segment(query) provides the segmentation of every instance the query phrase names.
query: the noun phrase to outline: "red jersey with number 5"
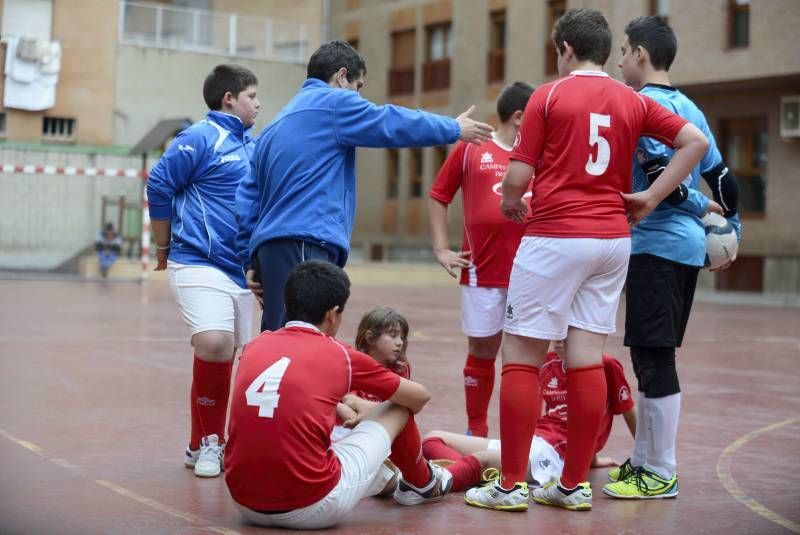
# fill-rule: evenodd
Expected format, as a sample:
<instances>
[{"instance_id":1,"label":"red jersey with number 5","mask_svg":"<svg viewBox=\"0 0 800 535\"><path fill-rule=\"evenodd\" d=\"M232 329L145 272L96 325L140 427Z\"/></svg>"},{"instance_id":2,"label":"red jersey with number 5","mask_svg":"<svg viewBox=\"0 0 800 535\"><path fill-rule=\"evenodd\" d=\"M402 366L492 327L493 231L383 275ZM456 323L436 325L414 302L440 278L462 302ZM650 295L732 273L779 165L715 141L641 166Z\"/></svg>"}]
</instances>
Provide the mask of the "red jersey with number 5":
<instances>
[{"instance_id":1,"label":"red jersey with number 5","mask_svg":"<svg viewBox=\"0 0 800 535\"><path fill-rule=\"evenodd\" d=\"M631 162L638 138L644 136L653 138L671 147L674 139L687 121L669 111L648 97L638 93L600 71L573 71L570 75L539 87L530 98L524 113L517 146L510 159L522 161L534 167L536 175L525 234L532 236L559 237L610 238L626 237L630 235L624 202L619 194L631 192L632 171Z\"/></svg>"},{"instance_id":2,"label":"red jersey with number 5","mask_svg":"<svg viewBox=\"0 0 800 535\"><path fill-rule=\"evenodd\" d=\"M512 148L501 145L497 139L478 145L460 142L449 155L439 172L429 193L430 197L449 206L460 187L462 191L464 216L464 227L462 250L471 252L472 267L462 270L460 284L472 286L507 288L514 257L525 229L525 225L505 219L500 209L502 180L507 168ZM531 196L527 192L526 199Z\"/></svg>"},{"instance_id":3,"label":"red jersey with number 5","mask_svg":"<svg viewBox=\"0 0 800 535\"><path fill-rule=\"evenodd\" d=\"M338 459L330 448L330 437L334 424L337 404L346 393L352 390L363 390L385 399L391 398L399 387L400 377L377 363L370 357L306 324L290 324L276 332L264 332L246 346L239 363L232 392L228 442L225 453L225 479L233 499L243 506L260 511L279 511L296 509L317 502L331 491L340 479L341 467Z\"/></svg>"}]
</instances>

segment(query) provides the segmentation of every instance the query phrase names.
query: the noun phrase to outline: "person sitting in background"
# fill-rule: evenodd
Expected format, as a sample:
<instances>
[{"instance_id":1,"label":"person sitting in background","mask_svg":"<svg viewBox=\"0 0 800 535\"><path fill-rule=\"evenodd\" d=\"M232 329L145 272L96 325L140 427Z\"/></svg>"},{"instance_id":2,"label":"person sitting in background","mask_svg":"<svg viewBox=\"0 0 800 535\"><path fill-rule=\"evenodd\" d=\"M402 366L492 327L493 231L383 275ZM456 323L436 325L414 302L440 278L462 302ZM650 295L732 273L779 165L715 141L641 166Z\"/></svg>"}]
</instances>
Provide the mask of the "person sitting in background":
<instances>
[{"instance_id":1,"label":"person sitting in background","mask_svg":"<svg viewBox=\"0 0 800 535\"><path fill-rule=\"evenodd\" d=\"M110 269L115 262L121 250L122 242L121 236L115 232L113 223L106 223L103 229L98 234L95 244L95 249L98 255L98 260L101 277L106 278Z\"/></svg>"}]
</instances>

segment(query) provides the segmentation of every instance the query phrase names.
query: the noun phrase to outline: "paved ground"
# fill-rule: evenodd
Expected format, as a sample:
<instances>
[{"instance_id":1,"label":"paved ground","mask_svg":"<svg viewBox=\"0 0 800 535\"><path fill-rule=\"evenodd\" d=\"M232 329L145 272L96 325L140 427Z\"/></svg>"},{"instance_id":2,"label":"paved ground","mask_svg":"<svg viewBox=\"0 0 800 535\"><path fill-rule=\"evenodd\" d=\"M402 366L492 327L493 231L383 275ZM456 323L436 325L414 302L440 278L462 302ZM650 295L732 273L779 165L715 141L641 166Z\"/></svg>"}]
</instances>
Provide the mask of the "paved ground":
<instances>
[{"instance_id":1,"label":"paved ground","mask_svg":"<svg viewBox=\"0 0 800 535\"><path fill-rule=\"evenodd\" d=\"M188 393L192 354L165 280L156 277L146 284L32 280L0 280L0 533L255 533L261 530L242 524L221 479L199 480L181 465L188 423ZM441 503L412 509L373 499L365 500L338 531L354 533L506 532L637 533L713 532L744 533L800 532L800 329L799 309L698 303L678 362L685 396L679 443L681 494L675 501L619 503L599 494L605 473L594 471L595 507L591 513L575 513L533 505L528 513L500 513L467 508L458 494ZM389 276L352 272L355 284L341 338L351 341L361 312L377 304L393 305L408 315L413 330L410 351L416 377L436 395L419 419L424 428L464 429L461 370L466 341L460 332L456 286L423 283L389 270ZM623 425L616 425L605 453L622 460L632 445ZM608 351L621 359L632 380L626 352L619 336L611 338ZM496 400L492 400L492 433L497 433Z\"/></svg>"}]
</instances>

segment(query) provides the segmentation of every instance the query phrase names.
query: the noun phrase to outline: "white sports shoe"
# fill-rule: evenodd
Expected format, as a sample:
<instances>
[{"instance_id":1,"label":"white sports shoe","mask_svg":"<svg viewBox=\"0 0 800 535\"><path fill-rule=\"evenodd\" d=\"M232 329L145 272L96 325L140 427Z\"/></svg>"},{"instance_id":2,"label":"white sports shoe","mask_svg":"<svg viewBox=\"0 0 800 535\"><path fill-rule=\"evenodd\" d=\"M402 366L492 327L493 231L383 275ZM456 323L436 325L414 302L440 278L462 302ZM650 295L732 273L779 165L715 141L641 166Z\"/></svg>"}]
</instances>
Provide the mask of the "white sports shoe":
<instances>
[{"instance_id":1,"label":"white sports shoe","mask_svg":"<svg viewBox=\"0 0 800 535\"><path fill-rule=\"evenodd\" d=\"M489 468L483 472L483 479L488 482L481 486L468 489L465 494L465 502L472 506L505 511L527 511L529 492L526 482L517 482L513 488L509 490L503 489L500 485L500 472L494 468Z\"/></svg>"},{"instance_id":2,"label":"white sports shoe","mask_svg":"<svg viewBox=\"0 0 800 535\"><path fill-rule=\"evenodd\" d=\"M194 472L197 477L216 477L220 475L222 462L224 453L224 444L220 444L218 436L215 433L204 437L201 439L199 455L194 466Z\"/></svg>"},{"instance_id":3,"label":"white sports shoe","mask_svg":"<svg viewBox=\"0 0 800 535\"><path fill-rule=\"evenodd\" d=\"M578 511L591 510L592 506L592 492L590 483L586 482L580 483L573 489L566 489L560 485L560 478L552 480L543 487L533 490L533 500L537 503L545 505L549 505Z\"/></svg>"},{"instance_id":4,"label":"white sports shoe","mask_svg":"<svg viewBox=\"0 0 800 535\"><path fill-rule=\"evenodd\" d=\"M194 450L190 449L188 446L185 451L184 459L184 463L185 467L190 468L194 468L195 465L199 457L200 453L200 449Z\"/></svg>"},{"instance_id":5,"label":"white sports shoe","mask_svg":"<svg viewBox=\"0 0 800 535\"><path fill-rule=\"evenodd\" d=\"M407 482L401 477L393 496L394 500L403 505L416 505L429 502L437 501L445 497L450 490L453 482L451 473L443 468L433 464L429 460L427 463L431 473L431 479L426 486L422 488L418 488Z\"/></svg>"}]
</instances>

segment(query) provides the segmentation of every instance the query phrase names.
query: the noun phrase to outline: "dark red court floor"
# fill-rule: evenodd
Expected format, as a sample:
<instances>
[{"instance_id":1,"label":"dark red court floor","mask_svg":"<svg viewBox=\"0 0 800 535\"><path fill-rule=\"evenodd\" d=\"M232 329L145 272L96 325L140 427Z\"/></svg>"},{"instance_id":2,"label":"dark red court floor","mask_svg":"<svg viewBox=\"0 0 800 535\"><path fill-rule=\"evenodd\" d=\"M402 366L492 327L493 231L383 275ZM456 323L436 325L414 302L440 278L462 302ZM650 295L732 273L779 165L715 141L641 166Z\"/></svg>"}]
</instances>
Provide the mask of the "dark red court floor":
<instances>
[{"instance_id":1,"label":"dark red court floor","mask_svg":"<svg viewBox=\"0 0 800 535\"><path fill-rule=\"evenodd\" d=\"M164 280L153 280L146 284L63 281L0 281L0 533L36 534L41 533L253 533L265 531L244 524L233 506L222 479L200 480L181 465L187 438L188 394L192 356L186 331ZM593 471L594 509L585 514L532 505L528 513L505 513L465 507L462 495L454 494L441 503L409 508L374 499L364 500L337 531L352 533L476 533L480 532L593 533L780 533L800 530L800 309L696 304L679 362L684 397L679 442L680 497L670 501L624 502L606 499L600 491L606 472ZM341 337L351 342L360 313L377 304L393 305L408 316L413 330L410 351L416 379L433 391L435 397L418 419L424 429L442 428L460 432L465 428L461 372L466 341L460 331L457 288L354 287ZM616 424L605 453L623 461L633 444L621 421ZM621 358L632 381L627 353L618 334L610 339L608 352ZM491 433L497 434L497 399L492 400Z\"/></svg>"}]
</instances>

